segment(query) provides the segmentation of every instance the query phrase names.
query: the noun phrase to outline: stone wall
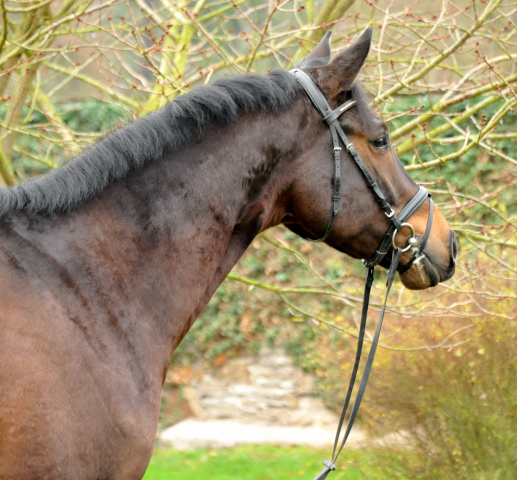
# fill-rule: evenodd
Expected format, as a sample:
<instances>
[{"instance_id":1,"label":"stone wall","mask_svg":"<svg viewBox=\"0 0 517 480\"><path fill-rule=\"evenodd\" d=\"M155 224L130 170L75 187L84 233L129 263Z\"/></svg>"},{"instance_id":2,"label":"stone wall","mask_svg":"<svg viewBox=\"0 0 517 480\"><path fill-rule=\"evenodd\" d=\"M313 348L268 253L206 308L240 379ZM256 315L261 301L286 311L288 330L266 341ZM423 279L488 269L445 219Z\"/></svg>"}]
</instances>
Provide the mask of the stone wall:
<instances>
[{"instance_id":1,"label":"stone wall","mask_svg":"<svg viewBox=\"0 0 517 480\"><path fill-rule=\"evenodd\" d=\"M193 379L183 390L184 397L188 402L190 409L198 420L233 420L246 423L257 423L280 426L317 426L336 425L337 417L323 406L321 400L315 396L314 378L293 365L291 360L282 350L263 350L258 356L241 358L227 361L214 375L204 374L201 378Z\"/></svg>"}]
</instances>

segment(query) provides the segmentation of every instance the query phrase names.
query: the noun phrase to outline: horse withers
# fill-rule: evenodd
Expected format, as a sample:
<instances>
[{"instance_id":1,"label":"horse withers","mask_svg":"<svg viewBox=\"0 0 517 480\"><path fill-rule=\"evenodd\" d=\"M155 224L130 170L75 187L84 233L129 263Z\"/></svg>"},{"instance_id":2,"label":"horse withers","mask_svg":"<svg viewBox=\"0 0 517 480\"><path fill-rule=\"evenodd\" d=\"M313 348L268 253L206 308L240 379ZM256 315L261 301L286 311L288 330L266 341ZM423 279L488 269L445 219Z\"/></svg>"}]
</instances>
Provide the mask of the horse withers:
<instances>
[{"instance_id":1,"label":"horse withers","mask_svg":"<svg viewBox=\"0 0 517 480\"><path fill-rule=\"evenodd\" d=\"M320 238L327 227L335 176L329 130L291 72L274 71L265 76L250 75L224 78L176 99L160 111L116 131L62 167L40 178L0 191L0 479L137 479L143 476L153 450L162 384L173 352L217 288L257 234L279 223L307 238ZM299 66L315 82L333 108L350 99L356 104L338 120L395 212L399 212L418 191L391 148L386 126L371 110L355 79L370 49L371 29L331 61L328 35ZM356 165L344 148L341 152L340 209L326 244L355 258L370 258L390 225ZM443 216L434 208L434 220L422 257L400 276L403 284L412 289L428 288L453 276L456 241ZM417 236L423 236L431 204L426 200L410 218ZM411 232L405 227L396 236L397 245L404 245ZM411 251L402 255L401 269L410 261Z\"/></svg>"}]
</instances>

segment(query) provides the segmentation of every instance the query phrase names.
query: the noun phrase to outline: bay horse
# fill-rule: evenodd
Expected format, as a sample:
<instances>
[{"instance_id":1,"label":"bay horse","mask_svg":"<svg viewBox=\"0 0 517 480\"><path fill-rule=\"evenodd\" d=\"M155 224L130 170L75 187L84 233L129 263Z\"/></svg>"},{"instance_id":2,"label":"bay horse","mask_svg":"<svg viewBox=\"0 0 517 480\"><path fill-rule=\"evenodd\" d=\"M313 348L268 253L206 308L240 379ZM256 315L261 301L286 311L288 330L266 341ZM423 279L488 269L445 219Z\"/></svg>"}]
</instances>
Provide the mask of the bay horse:
<instances>
[{"instance_id":1,"label":"bay horse","mask_svg":"<svg viewBox=\"0 0 517 480\"><path fill-rule=\"evenodd\" d=\"M0 479L137 479L143 477L153 449L162 387L172 354L213 294L257 234L279 223L308 239L319 239L327 226L334 170L328 129L291 73L276 69L266 75L229 76L179 97L161 110L113 132L61 168L41 177L0 192ZM369 108L367 99L355 81L370 48L371 29L331 61L328 34L301 64L334 108L350 98L356 104L338 120L396 213L401 210L418 190L391 148L386 126ZM354 258L370 258L389 226L389 220L379 208L361 173L343 148L340 210L326 244ZM434 221L422 258L399 276L409 289L426 289L453 276L456 241L442 214L434 207ZM431 203L426 200L410 218L417 235L424 235ZM395 242L403 244L409 232L399 231ZM401 258L401 268L410 260L407 252Z\"/></svg>"}]
</instances>

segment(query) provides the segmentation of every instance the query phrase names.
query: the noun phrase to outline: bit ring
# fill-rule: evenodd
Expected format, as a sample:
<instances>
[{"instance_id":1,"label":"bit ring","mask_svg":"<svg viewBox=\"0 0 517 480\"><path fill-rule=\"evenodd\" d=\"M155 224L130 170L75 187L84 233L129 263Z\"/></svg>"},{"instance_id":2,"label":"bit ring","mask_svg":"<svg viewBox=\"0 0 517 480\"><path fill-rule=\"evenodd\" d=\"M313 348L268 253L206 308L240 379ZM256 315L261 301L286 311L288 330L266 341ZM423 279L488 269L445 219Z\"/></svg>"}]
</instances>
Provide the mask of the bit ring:
<instances>
[{"instance_id":1,"label":"bit ring","mask_svg":"<svg viewBox=\"0 0 517 480\"><path fill-rule=\"evenodd\" d=\"M414 228L411 224L407 223L402 223L401 225L402 227L406 226L410 228L411 230L411 237L409 238L416 238L415 236L415 232ZM395 240L396 236L399 231L397 230L393 233L392 240L392 245L394 249L398 248L396 245ZM407 251L413 247L410 243L409 245L402 249L402 253Z\"/></svg>"}]
</instances>

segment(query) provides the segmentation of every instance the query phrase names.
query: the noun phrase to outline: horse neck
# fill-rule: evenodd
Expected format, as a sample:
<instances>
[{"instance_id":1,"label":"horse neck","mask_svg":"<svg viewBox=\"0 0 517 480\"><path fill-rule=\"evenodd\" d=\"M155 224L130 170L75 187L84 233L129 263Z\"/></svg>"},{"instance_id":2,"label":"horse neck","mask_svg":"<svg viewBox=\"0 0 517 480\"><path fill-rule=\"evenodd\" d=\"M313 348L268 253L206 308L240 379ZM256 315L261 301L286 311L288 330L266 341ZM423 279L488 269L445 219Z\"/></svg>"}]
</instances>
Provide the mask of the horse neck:
<instances>
[{"instance_id":1,"label":"horse neck","mask_svg":"<svg viewBox=\"0 0 517 480\"><path fill-rule=\"evenodd\" d=\"M61 293L60 298L81 322L92 322L88 327L101 337L114 328L121 331L133 350L152 350L152 355L138 355L147 359L154 358L161 368L168 364L170 356L210 298L257 233L281 221L283 213L278 201L279 192L285 190L283 170L295 153L295 139L283 135L267 115L253 114L228 127L212 129L199 141L160 159L107 189L96 199L88 202L69 214L48 219L33 220L19 235L35 247L34 255L40 252L37 263L49 263L60 272L47 287ZM284 124L284 132L296 127L298 120L286 111L276 119Z\"/></svg>"}]
</instances>

